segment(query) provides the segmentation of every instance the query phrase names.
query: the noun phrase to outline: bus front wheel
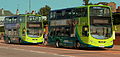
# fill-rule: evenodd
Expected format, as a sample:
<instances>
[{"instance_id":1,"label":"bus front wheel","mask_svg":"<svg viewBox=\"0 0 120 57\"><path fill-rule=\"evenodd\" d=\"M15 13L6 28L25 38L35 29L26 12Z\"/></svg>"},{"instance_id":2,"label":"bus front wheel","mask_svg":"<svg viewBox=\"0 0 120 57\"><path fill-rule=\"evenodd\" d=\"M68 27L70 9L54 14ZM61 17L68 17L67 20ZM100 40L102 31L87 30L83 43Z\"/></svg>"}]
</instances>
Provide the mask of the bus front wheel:
<instances>
[{"instance_id":1,"label":"bus front wheel","mask_svg":"<svg viewBox=\"0 0 120 57\"><path fill-rule=\"evenodd\" d=\"M58 49L60 46L60 41L56 41L55 45Z\"/></svg>"},{"instance_id":2,"label":"bus front wheel","mask_svg":"<svg viewBox=\"0 0 120 57\"><path fill-rule=\"evenodd\" d=\"M21 44L23 44L21 39L19 39L19 44L23 45Z\"/></svg>"}]
</instances>

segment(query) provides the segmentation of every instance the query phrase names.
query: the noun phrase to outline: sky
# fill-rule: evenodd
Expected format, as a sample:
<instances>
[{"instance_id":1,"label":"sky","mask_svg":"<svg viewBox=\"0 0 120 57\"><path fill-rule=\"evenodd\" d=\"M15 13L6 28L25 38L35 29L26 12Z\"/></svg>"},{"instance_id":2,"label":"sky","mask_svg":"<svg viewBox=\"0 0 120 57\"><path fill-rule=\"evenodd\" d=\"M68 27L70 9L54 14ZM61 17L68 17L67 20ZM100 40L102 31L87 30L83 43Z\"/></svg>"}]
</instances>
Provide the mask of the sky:
<instances>
[{"instance_id":1,"label":"sky","mask_svg":"<svg viewBox=\"0 0 120 57\"><path fill-rule=\"evenodd\" d=\"M67 8L72 7L83 6L82 3L83 5L83 0L31 0L31 10L36 10L37 12L40 8L45 6L46 5L50 6L52 9L52 10L57 9ZM17 8L18 9L19 9L20 14L24 14L26 12L24 11L29 11L29 0L0 0L0 10L2 8L6 10L10 10L11 12L15 14ZM90 0L89 2L93 3L104 2L114 2L118 5L116 6L120 6L120 0Z\"/></svg>"}]
</instances>

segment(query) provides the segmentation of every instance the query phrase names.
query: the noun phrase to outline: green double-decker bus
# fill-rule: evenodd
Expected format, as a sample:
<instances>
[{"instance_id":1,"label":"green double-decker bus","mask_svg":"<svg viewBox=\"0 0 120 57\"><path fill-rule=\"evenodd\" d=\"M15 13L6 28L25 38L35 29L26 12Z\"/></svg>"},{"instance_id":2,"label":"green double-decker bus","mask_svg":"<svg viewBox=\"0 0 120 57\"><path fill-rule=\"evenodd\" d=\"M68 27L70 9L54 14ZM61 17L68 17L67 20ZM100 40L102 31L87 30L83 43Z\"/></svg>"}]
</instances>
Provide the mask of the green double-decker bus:
<instances>
[{"instance_id":1,"label":"green double-decker bus","mask_svg":"<svg viewBox=\"0 0 120 57\"><path fill-rule=\"evenodd\" d=\"M89 6L84 6L78 7L68 8L57 10L53 10L50 12L48 17L49 29L48 41L49 45L55 45L57 47L62 47L60 46L69 47L73 47L77 48L82 47L97 47L112 48L113 46L113 41L115 36L114 35L112 27L113 27L112 19L112 15L111 8L109 6L101 5L87 5Z\"/></svg>"},{"instance_id":2,"label":"green double-decker bus","mask_svg":"<svg viewBox=\"0 0 120 57\"><path fill-rule=\"evenodd\" d=\"M44 39L43 37L44 31L43 23L42 18L40 15L24 14L20 15L13 16L5 17L4 23L4 27L5 31L4 38L5 43L32 43L39 44L43 43Z\"/></svg>"}]
</instances>

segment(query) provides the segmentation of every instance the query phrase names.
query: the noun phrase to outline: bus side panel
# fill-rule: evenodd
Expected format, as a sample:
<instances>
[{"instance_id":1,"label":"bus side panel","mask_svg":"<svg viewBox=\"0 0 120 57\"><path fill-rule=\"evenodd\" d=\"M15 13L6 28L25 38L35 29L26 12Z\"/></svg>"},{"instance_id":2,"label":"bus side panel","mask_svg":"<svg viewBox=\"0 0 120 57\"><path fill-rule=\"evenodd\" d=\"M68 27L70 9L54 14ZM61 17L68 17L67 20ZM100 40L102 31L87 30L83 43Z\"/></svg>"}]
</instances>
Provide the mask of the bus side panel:
<instances>
[{"instance_id":1,"label":"bus side panel","mask_svg":"<svg viewBox=\"0 0 120 57\"><path fill-rule=\"evenodd\" d=\"M51 45L55 45L56 39L56 37L50 36L48 36L48 44ZM59 40L58 38L57 40Z\"/></svg>"},{"instance_id":2,"label":"bus side panel","mask_svg":"<svg viewBox=\"0 0 120 57\"><path fill-rule=\"evenodd\" d=\"M22 20L20 23L20 30L19 34L21 43L23 43L23 41L24 41L26 37L25 36L25 23L24 16Z\"/></svg>"},{"instance_id":3,"label":"bus side panel","mask_svg":"<svg viewBox=\"0 0 120 57\"><path fill-rule=\"evenodd\" d=\"M84 26L88 26L88 18L86 17L81 17L80 19L79 17L79 22L77 26L76 27L76 36L78 39L81 45L81 47L87 47L88 42L89 44L89 40L88 36L84 36L83 33L84 33L83 28Z\"/></svg>"}]
</instances>

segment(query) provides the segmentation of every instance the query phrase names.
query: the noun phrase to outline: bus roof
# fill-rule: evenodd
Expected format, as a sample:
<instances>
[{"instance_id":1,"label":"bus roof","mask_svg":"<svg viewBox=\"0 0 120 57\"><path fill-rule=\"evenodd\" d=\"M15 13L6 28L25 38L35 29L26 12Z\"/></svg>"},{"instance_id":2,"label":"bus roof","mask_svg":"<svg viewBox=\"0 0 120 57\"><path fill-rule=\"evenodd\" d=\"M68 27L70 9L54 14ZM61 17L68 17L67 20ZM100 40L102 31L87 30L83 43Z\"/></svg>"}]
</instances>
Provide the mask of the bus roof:
<instances>
[{"instance_id":1,"label":"bus roof","mask_svg":"<svg viewBox=\"0 0 120 57\"><path fill-rule=\"evenodd\" d=\"M18 17L20 16L18 15L14 15L16 16L8 16L4 18L7 18Z\"/></svg>"},{"instance_id":2,"label":"bus roof","mask_svg":"<svg viewBox=\"0 0 120 57\"><path fill-rule=\"evenodd\" d=\"M110 6L102 5L86 5L88 6L84 6L74 7L61 9L51 10L51 12L62 10L70 9L75 8L81 8L86 7L97 6L101 6L108 7Z\"/></svg>"},{"instance_id":3,"label":"bus roof","mask_svg":"<svg viewBox=\"0 0 120 57\"><path fill-rule=\"evenodd\" d=\"M8 16L4 18L8 18L17 17L24 16L40 16L42 15L38 15L28 14L20 14L20 15Z\"/></svg>"},{"instance_id":4,"label":"bus roof","mask_svg":"<svg viewBox=\"0 0 120 57\"><path fill-rule=\"evenodd\" d=\"M31 14L20 14L20 16L43 16L41 15L35 14L37 15Z\"/></svg>"}]
</instances>

